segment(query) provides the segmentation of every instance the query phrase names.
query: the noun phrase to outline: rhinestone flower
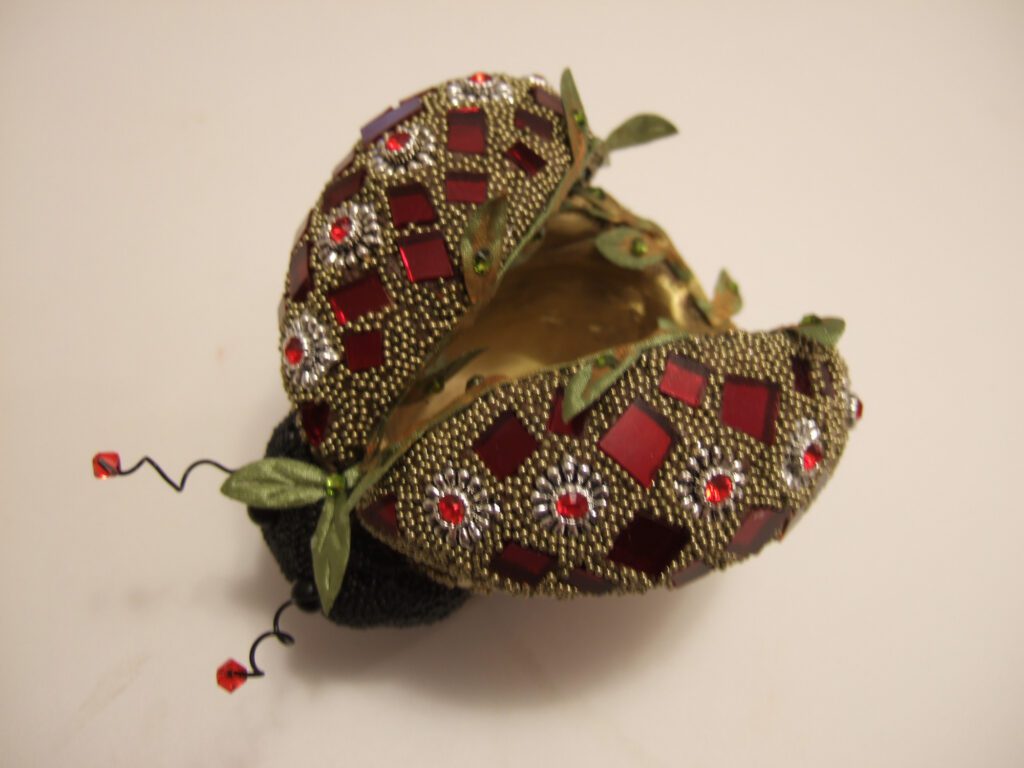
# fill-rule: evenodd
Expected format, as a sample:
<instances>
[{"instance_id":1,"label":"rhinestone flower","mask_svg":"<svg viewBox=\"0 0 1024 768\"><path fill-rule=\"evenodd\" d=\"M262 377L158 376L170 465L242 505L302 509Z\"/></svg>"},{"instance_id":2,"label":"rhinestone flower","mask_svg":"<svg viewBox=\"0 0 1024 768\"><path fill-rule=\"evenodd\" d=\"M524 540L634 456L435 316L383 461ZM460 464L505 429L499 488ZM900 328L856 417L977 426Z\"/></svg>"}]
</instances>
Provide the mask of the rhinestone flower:
<instances>
[{"instance_id":1,"label":"rhinestone flower","mask_svg":"<svg viewBox=\"0 0 1024 768\"><path fill-rule=\"evenodd\" d=\"M825 450L822 431L815 421L808 419L801 419L791 440L787 453L784 474L788 486L792 489L797 490L805 488L824 471Z\"/></svg>"},{"instance_id":2,"label":"rhinestone flower","mask_svg":"<svg viewBox=\"0 0 1024 768\"><path fill-rule=\"evenodd\" d=\"M489 495L478 477L465 470L456 470L449 466L436 475L426 489L422 509L432 517L435 530L453 545L457 543L466 548L471 548L481 539L483 532L490 524L491 518L500 515L500 507Z\"/></svg>"},{"instance_id":3,"label":"rhinestone flower","mask_svg":"<svg viewBox=\"0 0 1024 768\"><path fill-rule=\"evenodd\" d=\"M684 509L696 518L720 519L723 515L733 513L743 497L743 489L746 479L741 461L727 458L719 446L706 447L698 442L696 453L687 460L687 467L675 481L675 488Z\"/></svg>"},{"instance_id":4,"label":"rhinestone flower","mask_svg":"<svg viewBox=\"0 0 1024 768\"><path fill-rule=\"evenodd\" d=\"M476 72L469 77L449 82L446 88L448 98L450 103L455 106L473 106L490 101L499 101L512 102L514 98L512 87L506 81L492 76L484 72Z\"/></svg>"},{"instance_id":5,"label":"rhinestone flower","mask_svg":"<svg viewBox=\"0 0 1024 768\"><path fill-rule=\"evenodd\" d=\"M374 172L388 176L401 175L435 165L436 140L430 128L418 123L402 125L378 139L373 148L371 161Z\"/></svg>"},{"instance_id":6,"label":"rhinestone flower","mask_svg":"<svg viewBox=\"0 0 1024 768\"><path fill-rule=\"evenodd\" d=\"M561 535L574 535L582 529L588 529L607 505L609 492L600 475L592 470L588 464L578 464L572 456L565 455L560 464L550 466L537 478L534 491L531 497L534 515L544 527Z\"/></svg>"},{"instance_id":7,"label":"rhinestone flower","mask_svg":"<svg viewBox=\"0 0 1024 768\"><path fill-rule=\"evenodd\" d=\"M351 202L347 202L336 208L324 213L317 232L317 251L322 263L326 266L335 267L356 267L360 261L374 253L381 243L380 228L373 208L369 205Z\"/></svg>"},{"instance_id":8,"label":"rhinestone flower","mask_svg":"<svg viewBox=\"0 0 1024 768\"><path fill-rule=\"evenodd\" d=\"M290 319L285 326L281 344L282 366L293 387L307 389L315 386L331 366L339 361L339 355L332 346L323 326L309 314L304 313L298 317Z\"/></svg>"}]
</instances>

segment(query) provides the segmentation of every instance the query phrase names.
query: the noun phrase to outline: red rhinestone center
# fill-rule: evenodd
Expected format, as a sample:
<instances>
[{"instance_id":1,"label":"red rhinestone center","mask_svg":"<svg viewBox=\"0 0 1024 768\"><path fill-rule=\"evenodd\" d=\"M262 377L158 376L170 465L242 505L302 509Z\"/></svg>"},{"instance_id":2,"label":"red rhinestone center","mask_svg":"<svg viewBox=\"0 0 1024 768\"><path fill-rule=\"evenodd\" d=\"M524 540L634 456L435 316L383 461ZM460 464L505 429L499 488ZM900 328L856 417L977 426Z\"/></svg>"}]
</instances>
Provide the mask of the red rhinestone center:
<instances>
[{"instance_id":1,"label":"red rhinestone center","mask_svg":"<svg viewBox=\"0 0 1024 768\"><path fill-rule=\"evenodd\" d=\"M734 486L732 478L725 474L716 474L709 479L705 484L704 491L705 499L712 504L719 504L729 499L733 495Z\"/></svg>"},{"instance_id":2,"label":"red rhinestone center","mask_svg":"<svg viewBox=\"0 0 1024 768\"><path fill-rule=\"evenodd\" d=\"M284 349L284 355L287 362L290 366L296 366L301 363L305 355L305 348L302 340L297 337L291 337L287 342Z\"/></svg>"},{"instance_id":3,"label":"red rhinestone center","mask_svg":"<svg viewBox=\"0 0 1024 768\"><path fill-rule=\"evenodd\" d=\"M810 472L816 469L824 457L822 447L816 443L812 443L805 448L802 458L802 464L805 472Z\"/></svg>"},{"instance_id":4,"label":"red rhinestone center","mask_svg":"<svg viewBox=\"0 0 1024 768\"><path fill-rule=\"evenodd\" d=\"M575 491L562 494L556 499L556 513L563 518L578 519L584 518L589 512L589 503L586 495Z\"/></svg>"},{"instance_id":5,"label":"red rhinestone center","mask_svg":"<svg viewBox=\"0 0 1024 768\"><path fill-rule=\"evenodd\" d=\"M470 81L476 84L484 84L488 83L492 81L492 77L488 74L482 71L478 71L474 73L469 77Z\"/></svg>"},{"instance_id":6,"label":"red rhinestone center","mask_svg":"<svg viewBox=\"0 0 1024 768\"><path fill-rule=\"evenodd\" d=\"M345 216L337 219L331 224L329 235L332 242L336 244L341 244L350 234L352 223L350 217Z\"/></svg>"},{"instance_id":7,"label":"red rhinestone center","mask_svg":"<svg viewBox=\"0 0 1024 768\"><path fill-rule=\"evenodd\" d=\"M465 503L457 495L449 494L442 497L438 502L438 511L440 516L443 521L453 526L461 524L465 517L466 509Z\"/></svg>"},{"instance_id":8,"label":"red rhinestone center","mask_svg":"<svg viewBox=\"0 0 1024 768\"><path fill-rule=\"evenodd\" d=\"M388 151L394 153L400 151L407 145L411 138L410 134L403 132L399 132L390 136L385 142L385 146Z\"/></svg>"}]
</instances>

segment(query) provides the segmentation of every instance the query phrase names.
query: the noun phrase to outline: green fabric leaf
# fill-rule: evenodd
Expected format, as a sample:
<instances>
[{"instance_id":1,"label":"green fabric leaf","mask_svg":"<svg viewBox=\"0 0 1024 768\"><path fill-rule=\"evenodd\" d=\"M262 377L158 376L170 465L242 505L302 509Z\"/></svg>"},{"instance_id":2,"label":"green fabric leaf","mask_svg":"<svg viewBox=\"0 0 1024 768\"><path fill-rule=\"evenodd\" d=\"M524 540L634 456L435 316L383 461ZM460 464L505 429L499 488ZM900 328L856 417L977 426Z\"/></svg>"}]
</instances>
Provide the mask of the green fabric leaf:
<instances>
[{"instance_id":1,"label":"green fabric leaf","mask_svg":"<svg viewBox=\"0 0 1024 768\"><path fill-rule=\"evenodd\" d=\"M226 479L221 488L222 494L253 507L278 509L299 507L314 503L325 496L327 474L318 466L298 460L285 458L267 458L246 465L237 470Z\"/></svg>"},{"instance_id":2,"label":"green fabric leaf","mask_svg":"<svg viewBox=\"0 0 1024 768\"><path fill-rule=\"evenodd\" d=\"M493 292L504 260L503 244L508 218L508 200L503 196L489 200L475 209L470 215L460 243L460 257L462 262L464 282L472 302L476 302Z\"/></svg>"},{"instance_id":3,"label":"green fabric leaf","mask_svg":"<svg viewBox=\"0 0 1024 768\"><path fill-rule=\"evenodd\" d=\"M585 162L589 143L586 130L587 119L574 79L570 70L566 68L562 73L560 85L561 96L565 113L568 136L574 163L581 170Z\"/></svg>"},{"instance_id":4,"label":"green fabric leaf","mask_svg":"<svg viewBox=\"0 0 1024 768\"><path fill-rule=\"evenodd\" d=\"M718 276L710 309L712 315L720 322L725 322L738 313L742 307L742 299L738 285L732 278L727 271L723 269Z\"/></svg>"},{"instance_id":5,"label":"green fabric leaf","mask_svg":"<svg viewBox=\"0 0 1024 768\"><path fill-rule=\"evenodd\" d=\"M563 401L563 418L567 423L588 408L598 399L631 367L638 357L639 351L634 347L625 347L607 351L582 364L579 370L567 384Z\"/></svg>"},{"instance_id":6,"label":"green fabric leaf","mask_svg":"<svg viewBox=\"0 0 1024 768\"><path fill-rule=\"evenodd\" d=\"M811 340L829 347L833 347L837 345L845 330L845 322L842 318L829 317L821 318L815 315L807 315L801 321L799 325L795 328L796 332Z\"/></svg>"},{"instance_id":7,"label":"green fabric leaf","mask_svg":"<svg viewBox=\"0 0 1024 768\"><path fill-rule=\"evenodd\" d=\"M342 586L349 558L351 543L350 515L351 507L346 503L348 498L340 494L325 498L322 511L311 542L314 577L324 615L329 614Z\"/></svg>"},{"instance_id":8,"label":"green fabric leaf","mask_svg":"<svg viewBox=\"0 0 1024 768\"><path fill-rule=\"evenodd\" d=\"M630 269L644 269L664 260L666 253L643 231L629 227L617 227L603 232L597 237L595 242L599 252L609 261L618 266Z\"/></svg>"},{"instance_id":9,"label":"green fabric leaf","mask_svg":"<svg viewBox=\"0 0 1024 768\"><path fill-rule=\"evenodd\" d=\"M640 114L630 118L611 132L604 143L608 152L619 149L646 143L678 133L676 127L666 119L654 114Z\"/></svg>"}]
</instances>

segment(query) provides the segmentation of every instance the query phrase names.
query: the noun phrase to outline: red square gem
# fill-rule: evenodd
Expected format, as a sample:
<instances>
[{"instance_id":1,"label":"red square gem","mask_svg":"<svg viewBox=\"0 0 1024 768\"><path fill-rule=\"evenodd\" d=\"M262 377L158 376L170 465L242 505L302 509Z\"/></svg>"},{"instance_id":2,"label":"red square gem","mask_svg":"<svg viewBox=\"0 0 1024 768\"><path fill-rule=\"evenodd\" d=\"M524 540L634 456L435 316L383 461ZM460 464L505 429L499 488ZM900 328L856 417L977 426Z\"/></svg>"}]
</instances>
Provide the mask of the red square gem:
<instances>
[{"instance_id":1,"label":"red square gem","mask_svg":"<svg viewBox=\"0 0 1024 768\"><path fill-rule=\"evenodd\" d=\"M767 542L771 540L782 527L786 521L786 515L776 510L769 508L755 508L748 513L734 535L728 547L729 551L742 556L747 556L759 552Z\"/></svg>"},{"instance_id":2,"label":"red square gem","mask_svg":"<svg viewBox=\"0 0 1024 768\"><path fill-rule=\"evenodd\" d=\"M644 515L637 515L618 535L608 556L609 560L641 572L652 578L656 577L668 568L691 539L689 528L671 525Z\"/></svg>"},{"instance_id":3,"label":"red square gem","mask_svg":"<svg viewBox=\"0 0 1024 768\"><path fill-rule=\"evenodd\" d=\"M659 388L662 393L685 403L693 407L697 407L701 404L708 380L708 369L697 361L674 354L670 354L667 359L665 368Z\"/></svg>"},{"instance_id":4,"label":"red square gem","mask_svg":"<svg viewBox=\"0 0 1024 768\"><path fill-rule=\"evenodd\" d=\"M422 108L422 99L418 96L414 96L400 103L397 107L388 109L361 129L361 136L364 144L370 144L386 132L408 118L417 114Z\"/></svg>"},{"instance_id":5,"label":"red square gem","mask_svg":"<svg viewBox=\"0 0 1024 768\"><path fill-rule=\"evenodd\" d=\"M546 161L523 142L515 142L506 152L507 157L529 176L533 176L542 170L546 166Z\"/></svg>"},{"instance_id":6,"label":"red square gem","mask_svg":"<svg viewBox=\"0 0 1024 768\"><path fill-rule=\"evenodd\" d=\"M317 448L324 442L331 418L331 412L329 406L325 403L310 403L299 406L301 426L311 447Z\"/></svg>"},{"instance_id":7,"label":"red square gem","mask_svg":"<svg viewBox=\"0 0 1024 768\"><path fill-rule=\"evenodd\" d=\"M435 222L437 218L436 212L433 206L427 189L420 183L412 183L407 185L388 188L387 193L392 220L396 228L411 224L427 224Z\"/></svg>"},{"instance_id":8,"label":"red square gem","mask_svg":"<svg viewBox=\"0 0 1024 768\"><path fill-rule=\"evenodd\" d=\"M728 426L746 433L763 442L770 444L774 443L776 422L779 404L779 394L777 385L767 382L739 377L726 377L722 393L721 420Z\"/></svg>"},{"instance_id":9,"label":"red square gem","mask_svg":"<svg viewBox=\"0 0 1024 768\"><path fill-rule=\"evenodd\" d=\"M556 558L548 554L509 542L492 560L490 564L491 569L498 574L509 579L526 583L532 586L537 585L556 564Z\"/></svg>"},{"instance_id":10,"label":"red square gem","mask_svg":"<svg viewBox=\"0 0 1024 768\"><path fill-rule=\"evenodd\" d=\"M539 116L520 108L516 110L514 118L514 124L517 129L522 130L528 130L532 132L536 135L546 140L551 140L553 133L553 127L551 122L545 118Z\"/></svg>"},{"instance_id":11,"label":"red square gem","mask_svg":"<svg viewBox=\"0 0 1024 768\"><path fill-rule=\"evenodd\" d=\"M812 388L810 364L806 359L799 357L792 358L792 368L794 376L794 388L799 393L810 396L812 395Z\"/></svg>"},{"instance_id":12,"label":"red square gem","mask_svg":"<svg viewBox=\"0 0 1024 768\"><path fill-rule=\"evenodd\" d=\"M353 372L357 372L381 366L384 362L384 353L383 334L379 329L366 332L349 334L345 337L344 344L347 367Z\"/></svg>"},{"instance_id":13,"label":"red square gem","mask_svg":"<svg viewBox=\"0 0 1024 768\"><path fill-rule=\"evenodd\" d=\"M366 173L365 169L360 169L355 172L335 179L328 184L323 193L322 200L322 206L325 211L338 207L362 189Z\"/></svg>"},{"instance_id":14,"label":"red square gem","mask_svg":"<svg viewBox=\"0 0 1024 768\"><path fill-rule=\"evenodd\" d=\"M604 435L599 442L600 449L617 462L645 487L650 487L656 473L663 463L676 438L674 432L661 415L645 402L639 399L634 401Z\"/></svg>"},{"instance_id":15,"label":"red square gem","mask_svg":"<svg viewBox=\"0 0 1024 768\"><path fill-rule=\"evenodd\" d=\"M382 309L390 304L390 299L377 273L371 272L350 283L340 286L327 296L338 323L342 325L353 321L366 314Z\"/></svg>"},{"instance_id":16,"label":"red square gem","mask_svg":"<svg viewBox=\"0 0 1024 768\"><path fill-rule=\"evenodd\" d=\"M522 423L513 411L507 411L495 421L473 445L473 449L497 479L502 480L515 473L523 463L538 447L537 441Z\"/></svg>"},{"instance_id":17,"label":"red square gem","mask_svg":"<svg viewBox=\"0 0 1024 768\"><path fill-rule=\"evenodd\" d=\"M448 128L447 147L450 151L471 154L482 154L486 153L487 122L485 113L475 107L459 109L454 109L448 112L447 119Z\"/></svg>"},{"instance_id":18,"label":"red square gem","mask_svg":"<svg viewBox=\"0 0 1024 768\"><path fill-rule=\"evenodd\" d=\"M436 232L409 236L398 240L400 254L410 281L415 282L451 277L453 273L451 261L446 243L442 235Z\"/></svg>"},{"instance_id":19,"label":"red square gem","mask_svg":"<svg viewBox=\"0 0 1024 768\"><path fill-rule=\"evenodd\" d=\"M391 536L398 536L398 528L396 501L394 497L386 497L371 504L362 511L361 515L364 522L374 529Z\"/></svg>"},{"instance_id":20,"label":"red square gem","mask_svg":"<svg viewBox=\"0 0 1024 768\"><path fill-rule=\"evenodd\" d=\"M548 109L557 114L564 115L564 107L561 98L540 86L533 86L530 91L537 104Z\"/></svg>"},{"instance_id":21,"label":"red square gem","mask_svg":"<svg viewBox=\"0 0 1024 768\"><path fill-rule=\"evenodd\" d=\"M554 434L568 435L579 438L583 433L589 410L585 410L576 416L568 423L564 422L563 413L564 392L559 388L555 393L547 427L548 431Z\"/></svg>"},{"instance_id":22,"label":"red square gem","mask_svg":"<svg viewBox=\"0 0 1024 768\"><path fill-rule=\"evenodd\" d=\"M488 187L488 175L483 173L474 173L449 171L446 176L446 198L449 203L468 203L479 204L487 201Z\"/></svg>"},{"instance_id":23,"label":"red square gem","mask_svg":"<svg viewBox=\"0 0 1024 768\"><path fill-rule=\"evenodd\" d=\"M304 301L308 295L312 285L310 277L309 265L310 247L308 241L301 241L294 246L291 256L288 286L288 294L292 301Z\"/></svg>"}]
</instances>

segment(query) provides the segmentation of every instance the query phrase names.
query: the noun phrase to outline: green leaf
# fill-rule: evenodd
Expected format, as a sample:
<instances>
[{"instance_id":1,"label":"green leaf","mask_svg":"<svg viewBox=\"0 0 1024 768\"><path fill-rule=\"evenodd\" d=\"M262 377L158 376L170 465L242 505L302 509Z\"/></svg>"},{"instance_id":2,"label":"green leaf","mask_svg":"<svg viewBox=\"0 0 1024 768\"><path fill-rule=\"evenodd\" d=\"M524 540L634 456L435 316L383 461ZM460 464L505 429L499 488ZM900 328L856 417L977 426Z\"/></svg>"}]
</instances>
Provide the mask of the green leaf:
<instances>
[{"instance_id":1,"label":"green leaf","mask_svg":"<svg viewBox=\"0 0 1024 768\"><path fill-rule=\"evenodd\" d=\"M319 521L311 542L314 577L324 615L329 614L342 586L349 558L351 543L350 512L351 508L345 496L339 495L325 498Z\"/></svg>"},{"instance_id":2,"label":"green leaf","mask_svg":"<svg viewBox=\"0 0 1024 768\"><path fill-rule=\"evenodd\" d=\"M278 509L299 507L314 503L325 496L327 474L318 466L298 460L285 458L267 458L246 465L237 470L226 479L221 488L222 494L253 507Z\"/></svg>"},{"instance_id":3,"label":"green leaf","mask_svg":"<svg viewBox=\"0 0 1024 768\"><path fill-rule=\"evenodd\" d=\"M588 408L608 390L635 362L639 353L635 347L625 347L607 351L584 363L566 386L563 402L563 419L567 423Z\"/></svg>"},{"instance_id":4,"label":"green leaf","mask_svg":"<svg viewBox=\"0 0 1024 768\"><path fill-rule=\"evenodd\" d=\"M676 127L666 119L654 114L640 114L630 118L611 132L604 143L607 151L613 151L619 149L646 143L678 133Z\"/></svg>"},{"instance_id":5,"label":"green leaf","mask_svg":"<svg viewBox=\"0 0 1024 768\"><path fill-rule=\"evenodd\" d=\"M724 268L719 274L716 284L710 310L715 319L721 322L725 322L738 313L742 307L742 299L738 285Z\"/></svg>"},{"instance_id":6,"label":"green leaf","mask_svg":"<svg viewBox=\"0 0 1024 768\"><path fill-rule=\"evenodd\" d=\"M475 209L468 219L460 245L460 255L463 266L463 278L471 300L474 304L494 290L504 259L503 243L506 232L508 213L508 202L505 196L489 200Z\"/></svg>"},{"instance_id":7,"label":"green leaf","mask_svg":"<svg viewBox=\"0 0 1024 768\"><path fill-rule=\"evenodd\" d=\"M845 322L842 318L829 317L821 318L815 315L806 315L795 329L797 333L816 342L828 347L834 347L839 341L845 330Z\"/></svg>"},{"instance_id":8,"label":"green leaf","mask_svg":"<svg viewBox=\"0 0 1024 768\"><path fill-rule=\"evenodd\" d=\"M567 67L562 74L560 84L560 91L566 118L566 124L574 165L578 164L581 171L586 159L588 147L588 142L586 129L587 123L586 115L571 71Z\"/></svg>"},{"instance_id":9,"label":"green leaf","mask_svg":"<svg viewBox=\"0 0 1024 768\"><path fill-rule=\"evenodd\" d=\"M599 252L609 261L618 266L630 269L644 269L660 262L665 258L665 251L656 245L647 234L640 230L629 227L617 227L603 232L597 237L595 242Z\"/></svg>"}]
</instances>

